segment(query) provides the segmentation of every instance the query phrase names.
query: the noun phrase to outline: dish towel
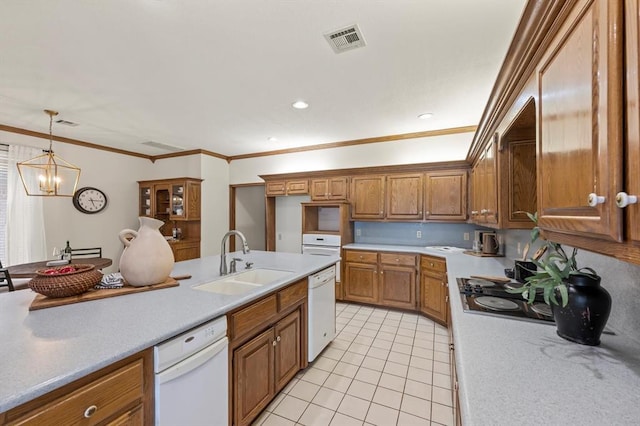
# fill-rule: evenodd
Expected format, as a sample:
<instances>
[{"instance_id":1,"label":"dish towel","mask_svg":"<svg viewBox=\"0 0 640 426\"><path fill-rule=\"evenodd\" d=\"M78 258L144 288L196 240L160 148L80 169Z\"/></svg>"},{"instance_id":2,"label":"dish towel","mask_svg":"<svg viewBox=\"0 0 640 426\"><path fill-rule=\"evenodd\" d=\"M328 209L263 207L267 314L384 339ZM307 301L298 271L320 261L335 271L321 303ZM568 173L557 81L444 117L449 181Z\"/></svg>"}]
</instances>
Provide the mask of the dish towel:
<instances>
[{"instance_id":1,"label":"dish towel","mask_svg":"<svg viewBox=\"0 0 640 426\"><path fill-rule=\"evenodd\" d=\"M124 283L122 276L119 272L111 273L103 276L100 282L94 287L97 289L114 289L123 287Z\"/></svg>"}]
</instances>

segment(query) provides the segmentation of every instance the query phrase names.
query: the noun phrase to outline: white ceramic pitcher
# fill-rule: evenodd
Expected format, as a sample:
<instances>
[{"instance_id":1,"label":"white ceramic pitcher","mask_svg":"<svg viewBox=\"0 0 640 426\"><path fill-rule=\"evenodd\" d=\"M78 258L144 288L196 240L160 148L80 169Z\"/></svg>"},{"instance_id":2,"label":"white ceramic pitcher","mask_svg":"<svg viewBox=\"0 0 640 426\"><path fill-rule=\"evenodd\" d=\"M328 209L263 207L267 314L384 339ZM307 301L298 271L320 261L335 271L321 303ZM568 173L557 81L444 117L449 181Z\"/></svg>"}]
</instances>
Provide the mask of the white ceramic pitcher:
<instances>
[{"instance_id":1,"label":"white ceramic pitcher","mask_svg":"<svg viewBox=\"0 0 640 426\"><path fill-rule=\"evenodd\" d=\"M138 287L162 283L167 280L174 266L174 256L169 244L159 230L163 222L154 218L144 217L139 217L140 227L138 231L127 229L120 231L119 238L126 247L121 256L119 266L121 275L129 285Z\"/></svg>"}]
</instances>

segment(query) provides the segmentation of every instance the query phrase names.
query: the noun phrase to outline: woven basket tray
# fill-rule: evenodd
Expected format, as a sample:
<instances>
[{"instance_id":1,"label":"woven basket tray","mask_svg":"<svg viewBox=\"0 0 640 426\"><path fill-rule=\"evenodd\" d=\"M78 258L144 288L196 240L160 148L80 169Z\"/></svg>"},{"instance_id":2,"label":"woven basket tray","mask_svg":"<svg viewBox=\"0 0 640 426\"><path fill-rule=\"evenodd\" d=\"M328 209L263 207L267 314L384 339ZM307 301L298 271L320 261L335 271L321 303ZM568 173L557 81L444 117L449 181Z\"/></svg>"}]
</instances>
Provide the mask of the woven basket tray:
<instances>
[{"instance_id":1,"label":"woven basket tray","mask_svg":"<svg viewBox=\"0 0 640 426\"><path fill-rule=\"evenodd\" d=\"M75 272L62 273L58 274L46 274L44 269L36 271L37 276L30 281L28 285L32 290L51 298L66 297L80 294L85 292L96 285L102 279L102 273L96 270L93 264L72 264L53 268L47 268L46 270L54 269L59 270L63 268L71 266L76 268Z\"/></svg>"}]
</instances>

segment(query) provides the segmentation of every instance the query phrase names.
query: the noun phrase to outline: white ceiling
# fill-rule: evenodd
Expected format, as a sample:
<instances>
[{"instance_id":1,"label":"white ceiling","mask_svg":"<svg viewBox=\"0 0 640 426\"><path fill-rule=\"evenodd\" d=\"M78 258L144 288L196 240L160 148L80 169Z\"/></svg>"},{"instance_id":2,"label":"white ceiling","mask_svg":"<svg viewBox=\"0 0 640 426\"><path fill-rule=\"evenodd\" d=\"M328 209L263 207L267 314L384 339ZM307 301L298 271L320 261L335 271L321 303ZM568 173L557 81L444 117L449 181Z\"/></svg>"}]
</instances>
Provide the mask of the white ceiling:
<instances>
[{"instance_id":1,"label":"white ceiling","mask_svg":"<svg viewBox=\"0 0 640 426\"><path fill-rule=\"evenodd\" d=\"M229 156L302 146L478 124L526 0L81 0L0 0L0 124L48 133L48 117L41 111L45 108L60 110L60 118L81 124L77 128L55 124L53 134L150 155L168 152L140 144L149 140L186 149L205 149ZM322 34L357 22L368 46L335 55ZM302 98L311 104L307 110L293 110L291 102ZM436 114L429 120L416 119L424 111Z\"/></svg>"}]
</instances>

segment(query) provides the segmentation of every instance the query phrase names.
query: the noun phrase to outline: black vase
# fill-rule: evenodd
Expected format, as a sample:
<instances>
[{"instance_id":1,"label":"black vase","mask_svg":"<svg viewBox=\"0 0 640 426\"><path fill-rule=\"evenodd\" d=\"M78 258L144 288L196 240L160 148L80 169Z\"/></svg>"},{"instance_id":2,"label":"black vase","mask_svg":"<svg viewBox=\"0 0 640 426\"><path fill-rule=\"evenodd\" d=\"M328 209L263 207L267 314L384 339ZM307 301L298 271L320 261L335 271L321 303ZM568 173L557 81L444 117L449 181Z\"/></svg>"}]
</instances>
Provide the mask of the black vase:
<instances>
[{"instance_id":1,"label":"black vase","mask_svg":"<svg viewBox=\"0 0 640 426\"><path fill-rule=\"evenodd\" d=\"M611 309L611 297L607 291L600 286L600 277L595 277L588 275L571 275L565 283L568 290L568 302L566 306L551 305L559 336L570 341L585 345L596 346L600 344L600 337L608 319Z\"/></svg>"}]
</instances>

